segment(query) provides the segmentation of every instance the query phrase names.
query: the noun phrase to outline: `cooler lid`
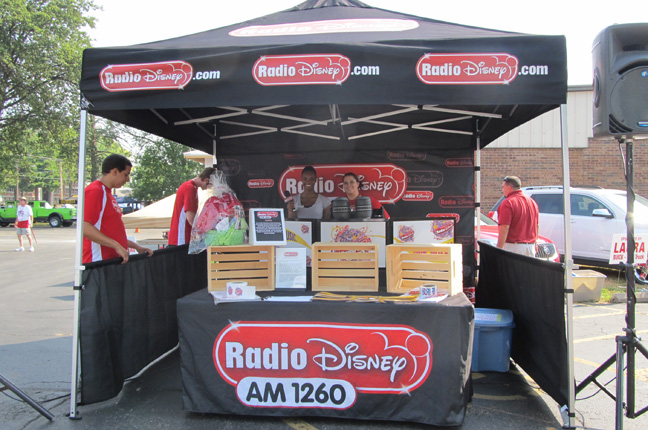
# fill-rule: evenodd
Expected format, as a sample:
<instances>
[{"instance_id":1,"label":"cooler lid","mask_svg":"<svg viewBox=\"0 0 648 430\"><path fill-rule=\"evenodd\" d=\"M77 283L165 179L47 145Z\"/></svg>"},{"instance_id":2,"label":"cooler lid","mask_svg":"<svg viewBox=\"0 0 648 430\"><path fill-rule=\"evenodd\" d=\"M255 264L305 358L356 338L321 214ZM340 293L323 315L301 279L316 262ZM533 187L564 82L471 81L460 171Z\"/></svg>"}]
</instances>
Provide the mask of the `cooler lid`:
<instances>
[{"instance_id":1,"label":"cooler lid","mask_svg":"<svg viewBox=\"0 0 648 430\"><path fill-rule=\"evenodd\" d=\"M485 308L475 308L475 324L481 326L493 326L504 327L513 326L513 315L512 311L508 310Z\"/></svg>"}]
</instances>

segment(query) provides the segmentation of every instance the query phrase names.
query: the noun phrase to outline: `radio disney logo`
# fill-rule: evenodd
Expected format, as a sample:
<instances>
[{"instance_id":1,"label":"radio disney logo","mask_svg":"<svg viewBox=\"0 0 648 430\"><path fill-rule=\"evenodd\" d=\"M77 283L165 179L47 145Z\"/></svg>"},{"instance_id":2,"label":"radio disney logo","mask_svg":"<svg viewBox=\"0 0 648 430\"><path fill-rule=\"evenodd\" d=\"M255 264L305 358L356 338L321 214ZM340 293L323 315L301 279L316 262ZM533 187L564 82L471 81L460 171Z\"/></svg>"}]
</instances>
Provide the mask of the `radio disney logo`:
<instances>
[{"instance_id":1,"label":"radio disney logo","mask_svg":"<svg viewBox=\"0 0 648 430\"><path fill-rule=\"evenodd\" d=\"M129 64L119 65L111 65L100 71L100 84L106 90L112 92L142 90L182 89L191 81L193 74L193 68L189 63L182 61L171 61L167 62Z\"/></svg>"},{"instance_id":2,"label":"radio disney logo","mask_svg":"<svg viewBox=\"0 0 648 430\"><path fill-rule=\"evenodd\" d=\"M394 203L402 198L407 188L407 174L404 169L397 165L389 163L377 163L373 164L325 164L313 165L317 172L318 177L315 186L315 191L329 198L346 197L343 188L343 182L344 174L350 171L355 172L363 184L361 189L362 195L369 196L382 203ZM297 194L303 192L303 185L301 181L301 172L305 165L294 165L283 172L279 180L279 193L283 196L284 191L288 191L292 194Z\"/></svg>"},{"instance_id":3,"label":"radio disney logo","mask_svg":"<svg viewBox=\"0 0 648 430\"><path fill-rule=\"evenodd\" d=\"M442 172L434 170L409 170L407 173L407 177L408 189L419 188L438 188L443 184L444 180L444 176Z\"/></svg>"},{"instance_id":4,"label":"radio disney logo","mask_svg":"<svg viewBox=\"0 0 648 430\"><path fill-rule=\"evenodd\" d=\"M417 77L425 84L508 84L516 78L518 71L518 59L514 56L504 53L492 53L488 54L426 54L419 59L416 68Z\"/></svg>"},{"instance_id":5,"label":"radio disney logo","mask_svg":"<svg viewBox=\"0 0 648 430\"><path fill-rule=\"evenodd\" d=\"M445 208L474 208L474 196L441 196L438 201L440 207Z\"/></svg>"},{"instance_id":6,"label":"radio disney logo","mask_svg":"<svg viewBox=\"0 0 648 430\"><path fill-rule=\"evenodd\" d=\"M468 158L450 158L446 159L445 163L446 167L452 168L461 167L471 168L474 166L474 162L472 158L466 157Z\"/></svg>"},{"instance_id":7,"label":"radio disney logo","mask_svg":"<svg viewBox=\"0 0 648 430\"><path fill-rule=\"evenodd\" d=\"M261 220L269 220L277 218L279 215L279 213L275 211L258 211L260 212L256 212L256 217Z\"/></svg>"},{"instance_id":8,"label":"radio disney logo","mask_svg":"<svg viewBox=\"0 0 648 430\"><path fill-rule=\"evenodd\" d=\"M249 188L272 188L274 185L274 180L272 179L252 179L248 180L247 184Z\"/></svg>"},{"instance_id":9,"label":"radio disney logo","mask_svg":"<svg viewBox=\"0 0 648 430\"><path fill-rule=\"evenodd\" d=\"M239 400L248 406L269 407L305 407L346 409L355 403L357 392L380 394L407 394L420 386L427 380L432 366L432 342L426 334L404 325L371 325L305 322L232 322L218 336L214 345L214 363L221 377L235 387Z\"/></svg>"},{"instance_id":10,"label":"radio disney logo","mask_svg":"<svg viewBox=\"0 0 648 430\"><path fill-rule=\"evenodd\" d=\"M351 62L347 57L337 54L313 54L311 55L265 56L261 57L253 66L253 76L257 83L265 86L284 85L304 85L327 84L340 85L350 76Z\"/></svg>"}]
</instances>

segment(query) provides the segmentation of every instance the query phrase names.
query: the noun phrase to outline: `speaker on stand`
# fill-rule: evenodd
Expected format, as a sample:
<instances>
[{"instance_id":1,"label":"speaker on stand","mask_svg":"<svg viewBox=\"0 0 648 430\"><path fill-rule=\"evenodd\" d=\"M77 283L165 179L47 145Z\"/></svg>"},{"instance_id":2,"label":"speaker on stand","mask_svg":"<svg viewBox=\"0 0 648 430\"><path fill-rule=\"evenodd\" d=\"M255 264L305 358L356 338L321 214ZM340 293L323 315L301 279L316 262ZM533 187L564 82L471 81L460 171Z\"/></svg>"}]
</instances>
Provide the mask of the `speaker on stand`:
<instances>
[{"instance_id":1,"label":"speaker on stand","mask_svg":"<svg viewBox=\"0 0 648 430\"><path fill-rule=\"evenodd\" d=\"M616 353L612 356L576 387L576 394L592 382L601 387L596 378L605 372L612 364L616 363L616 396L603 388L604 392L616 401L616 429L623 429L623 411L630 418L635 418L648 411L648 406L636 412L635 405L635 357L638 350L648 359L648 350L641 344L635 328L635 307L636 301L634 275L635 240L634 235L634 207L635 195L633 187L633 138L642 135L648 135L648 23L614 25L606 28L595 38L592 50L594 71L593 128L593 137L613 137L618 141L622 155L621 144L626 143L626 153L624 158L627 187L627 260L625 267L627 299L626 304L626 326L623 330L625 335L616 337ZM627 403L624 402L624 370L627 377ZM627 370L624 365L624 359L627 355Z\"/></svg>"},{"instance_id":2,"label":"speaker on stand","mask_svg":"<svg viewBox=\"0 0 648 430\"><path fill-rule=\"evenodd\" d=\"M594 137L612 136L616 137L648 134L648 23L614 25L606 28L595 38L592 50L594 71L594 104L593 109L594 123L593 127Z\"/></svg>"}]
</instances>

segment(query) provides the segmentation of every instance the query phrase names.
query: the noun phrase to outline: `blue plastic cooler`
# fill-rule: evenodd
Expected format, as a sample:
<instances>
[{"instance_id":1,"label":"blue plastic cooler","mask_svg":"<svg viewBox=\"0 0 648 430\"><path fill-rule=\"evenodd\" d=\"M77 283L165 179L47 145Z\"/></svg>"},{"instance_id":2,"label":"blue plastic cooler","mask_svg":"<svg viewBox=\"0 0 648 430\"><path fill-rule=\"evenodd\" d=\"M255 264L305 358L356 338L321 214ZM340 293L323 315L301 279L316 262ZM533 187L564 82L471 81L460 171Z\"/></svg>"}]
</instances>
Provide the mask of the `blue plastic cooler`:
<instances>
[{"instance_id":1,"label":"blue plastic cooler","mask_svg":"<svg viewBox=\"0 0 648 430\"><path fill-rule=\"evenodd\" d=\"M472 371L489 371L506 372L509 370L511 347L512 332L514 325L512 312L509 310L504 310L484 308L475 308L475 324L473 345L472 366Z\"/></svg>"}]
</instances>

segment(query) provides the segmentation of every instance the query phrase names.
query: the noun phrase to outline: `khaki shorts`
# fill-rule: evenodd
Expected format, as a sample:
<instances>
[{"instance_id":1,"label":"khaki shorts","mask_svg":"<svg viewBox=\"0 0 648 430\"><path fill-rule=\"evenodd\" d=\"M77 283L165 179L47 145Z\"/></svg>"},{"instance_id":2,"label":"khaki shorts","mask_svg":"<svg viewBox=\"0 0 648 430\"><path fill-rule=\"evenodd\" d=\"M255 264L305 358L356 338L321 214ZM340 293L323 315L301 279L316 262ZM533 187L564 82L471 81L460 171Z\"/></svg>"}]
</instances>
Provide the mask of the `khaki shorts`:
<instances>
[{"instance_id":1,"label":"khaki shorts","mask_svg":"<svg viewBox=\"0 0 648 430\"><path fill-rule=\"evenodd\" d=\"M17 235L29 235L30 233L30 229L28 228L16 228L16 231Z\"/></svg>"},{"instance_id":2,"label":"khaki shorts","mask_svg":"<svg viewBox=\"0 0 648 430\"><path fill-rule=\"evenodd\" d=\"M505 243L503 249L513 252L531 257L535 257L535 243L526 244L521 244Z\"/></svg>"}]
</instances>

